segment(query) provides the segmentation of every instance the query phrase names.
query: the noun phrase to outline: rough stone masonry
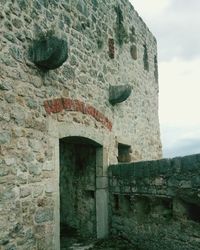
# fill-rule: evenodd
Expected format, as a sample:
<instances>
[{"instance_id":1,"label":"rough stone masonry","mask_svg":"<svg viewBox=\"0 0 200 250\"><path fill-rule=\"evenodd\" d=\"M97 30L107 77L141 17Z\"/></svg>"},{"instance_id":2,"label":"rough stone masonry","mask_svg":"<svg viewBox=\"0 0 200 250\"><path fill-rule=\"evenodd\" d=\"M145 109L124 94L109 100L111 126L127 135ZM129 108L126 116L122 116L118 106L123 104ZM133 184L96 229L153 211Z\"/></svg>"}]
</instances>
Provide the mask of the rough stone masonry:
<instances>
[{"instance_id":1,"label":"rough stone masonry","mask_svg":"<svg viewBox=\"0 0 200 250\"><path fill-rule=\"evenodd\" d=\"M145 250L151 249L152 250L196 250L200 249L200 164L200 154L182 157L178 157L171 159L164 159L160 160L121 164L110 166L109 171L109 181L110 201L112 213L111 214L111 231L113 235L120 235L132 242L138 249Z\"/></svg>"},{"instance_id":2,"label":"rough stone masonry","mask_svg":"<svg viewBox=\"0 0 200 250\"><path fill-rule=\"evenodd\" d=\"M0 166L0 250L25 250L60 249L60 228L62 222L76 229L84 229L83 218L85 214L93 216L86 226L89 234L93 228L95 237L102 238L107 236L109 232L108 213L108 186L107 167L122 160L135 161L159 159L162 155L158 117L158 85L156 40L130 3L126 0L5 0L0 0ZM65 199L72 199L73 209L64 203ZM71 180L63 173L73 173ZM117 94L112 94L109 89L117 89ZM75 192L71 187L80 183ZM62 221L66 212L68 221ZM81 211L75 222L72 217L77 215ZM86 145L85 150L78 150ZM71 169L70 164L78 171ZM88 159L93 159L92 165ZM85 154L91 156L86 159ZM66 147L65 153L61 154Z\"/></svg>"}]
</instances>

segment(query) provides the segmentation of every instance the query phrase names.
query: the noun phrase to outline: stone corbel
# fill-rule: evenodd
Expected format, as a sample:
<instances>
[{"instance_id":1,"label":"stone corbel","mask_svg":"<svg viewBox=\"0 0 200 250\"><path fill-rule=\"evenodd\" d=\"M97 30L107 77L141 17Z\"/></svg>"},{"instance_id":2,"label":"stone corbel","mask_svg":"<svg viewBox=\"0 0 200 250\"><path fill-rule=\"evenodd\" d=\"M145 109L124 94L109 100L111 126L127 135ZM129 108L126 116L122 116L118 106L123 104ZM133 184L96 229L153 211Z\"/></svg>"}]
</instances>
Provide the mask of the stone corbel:
<instances>
[{"instance_id":1,"label":"stone corbel","mask_svg":"<svg viewBox=\"0 0 200 250\"><path fill-rule=\"evenodd\" d=\"M55 36L51 35L52 36L45 36L37 40L33 41L33 44L29 51L30 59L35 65L44 70L46 70L55 69L59 67L67 60L68 56L68 45L66 40L60 39Z\"/></svg>"},{"instance_id":2,"label":"stone corbel","mask_svg":"<svg viewBox=\"0 0 200 250\"><path fill-rule=\"evenodd\" d=\"M128 84L125 85L113 86L110 85L109 90L109 102L113 105L118 104L116 103L120 103L126 100L130 95L132 91L132 86L131 86Z\"/></svg>"}]
</instances>

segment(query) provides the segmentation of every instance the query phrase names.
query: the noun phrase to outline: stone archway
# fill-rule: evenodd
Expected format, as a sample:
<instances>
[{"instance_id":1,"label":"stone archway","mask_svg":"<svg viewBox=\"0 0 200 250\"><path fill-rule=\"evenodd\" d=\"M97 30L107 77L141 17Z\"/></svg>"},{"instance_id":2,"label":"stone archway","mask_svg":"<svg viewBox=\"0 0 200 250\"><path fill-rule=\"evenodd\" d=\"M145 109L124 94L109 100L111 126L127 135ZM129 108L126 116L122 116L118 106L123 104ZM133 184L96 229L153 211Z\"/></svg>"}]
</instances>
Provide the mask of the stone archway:
<instances>
[{"instance_id":1,"label":"stone archway","mask_svg":"<svg viewBox=\"0 0 200 250\"><path fill-rule=\"evenodd\" d=\"M96 218L95 227L95 233L97 238L105 238L108 234L108 180L107 176L108 156L108 151L110 140L110 135L105 133L102 129L98 134L96 129L92 127L83 126L82 124L75 124L77 125L62 122L58 123L52 119L49 122L49 133L51 137L50 142L54 147L54 156L53 160L55 168L55 177L54 181L56 185L55 200L55 220L54 235L55 249L60 249L60 218L62 221L62 217L60 215L60 165L60 141L65 140L69 140L64 138L70 138L76 140L75 138L82 138L82 142L86 141L89 142L89 145L95 148L96 153L95 184L95 190L94 194L95 198L95 214ZM93 196L92 190L88 191L88 195Z\"/></svg>"}]
</instances>

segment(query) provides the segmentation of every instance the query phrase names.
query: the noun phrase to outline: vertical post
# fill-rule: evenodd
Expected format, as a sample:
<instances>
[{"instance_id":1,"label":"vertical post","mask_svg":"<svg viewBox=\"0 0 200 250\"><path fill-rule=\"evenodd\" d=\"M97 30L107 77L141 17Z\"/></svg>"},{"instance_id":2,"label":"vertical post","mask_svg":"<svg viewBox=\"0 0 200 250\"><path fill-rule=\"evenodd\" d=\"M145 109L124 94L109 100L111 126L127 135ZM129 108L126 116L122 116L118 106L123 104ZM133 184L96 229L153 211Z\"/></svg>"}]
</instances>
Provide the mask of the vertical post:
<instances>
[{"instance_id":1,"label":"vertical post","mask_svg":"<svg viewBox=\"0 0 200 250\"><path fill-rule=\"evenodd\" d=\"M54 181L55 183L54 202L55 202L54 209L54 229L53 244L53 248L57 250L60 250L60 193L59 182L60 172L59 147L59 134L57 122L55 121L50 117L49 116L48 125L48 129L49 139L50 143L54 149L53 154L52 163L55 175Z\"/></svg>"},{"instance_id":2,"label":"vertical post","mask_svg":"<svg viewBox=\"0 0 200 250\"><path fill-rule=\"evenodd\" d=\"M102 148L97 148L96 153L96 220L97 238L104 238L108 236L108 179L107 174L108 160L108 156L106 148L100 147Z\"/></svg>"}]
</instances>

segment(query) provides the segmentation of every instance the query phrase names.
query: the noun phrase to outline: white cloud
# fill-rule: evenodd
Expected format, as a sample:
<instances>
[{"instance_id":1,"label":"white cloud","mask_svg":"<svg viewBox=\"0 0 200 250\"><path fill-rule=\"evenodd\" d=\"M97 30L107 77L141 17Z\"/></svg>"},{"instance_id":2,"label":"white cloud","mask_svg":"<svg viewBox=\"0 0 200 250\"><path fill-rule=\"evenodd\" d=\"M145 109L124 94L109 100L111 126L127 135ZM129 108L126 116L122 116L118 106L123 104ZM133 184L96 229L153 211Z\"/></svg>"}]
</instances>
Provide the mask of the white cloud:
<instances>
[{"instance_id":1,"label":"white cloud","mask_svg":"<svg viewBox=\"0 0 200 250\"><path fill-rule=\"evenodd\" d=\"M161 125L161 131L164 157L169 157L180 156L189 154L200 153L200 100L199 95L200 91L199 76L199 71L200 59L197 59L189 61L177 59L174 59L170 61L160 63L160 107L159 109Z\"/></svg>"},{"instance_id":2,"label":"white cloud","mask_svg":"<svg viewBox=\"0 0 200 250\"><path fill-rule=\"evenodd\" d=\"M183 125L182 127L170 126L162 126L162 136L163 152L163 156L166 157L184 156L185 155L200 153L200 127L198 126L187 126Z\"/></svg>"},{"instance_id":3,"label":"white cloud","mask_svg":"<svg viewBox=\"0 0 200 250\"><path fill-rule=\"evenodd\" d=\"M161 123L168 124L172 124L181 126L184 125L193 125L200 124L200 109L199 111L200 104L200 100L199 96L200 90L199 77L199 73L200 59L191 61L183 61L179 59L173 59L172 61L164 62L159 63L160 81L160 94L159 98L160 102L159 108L160 118Z\"/></svg>"},{"instance_id":4,"label":"white cloud","mask_svg":"<svg viewBox=\"0 0 200 250\"><path fill-rule=\"evenodd\" d=\"M161 131L164 157L170 157L179 156L196 153L200 153L200 100L199 95L200 91L199 74L200 59L191 61L183 61L179 59L174 59L171 61L160 63L160 106L159 110L160 116Z\"/></svg>"}]
</instances>

